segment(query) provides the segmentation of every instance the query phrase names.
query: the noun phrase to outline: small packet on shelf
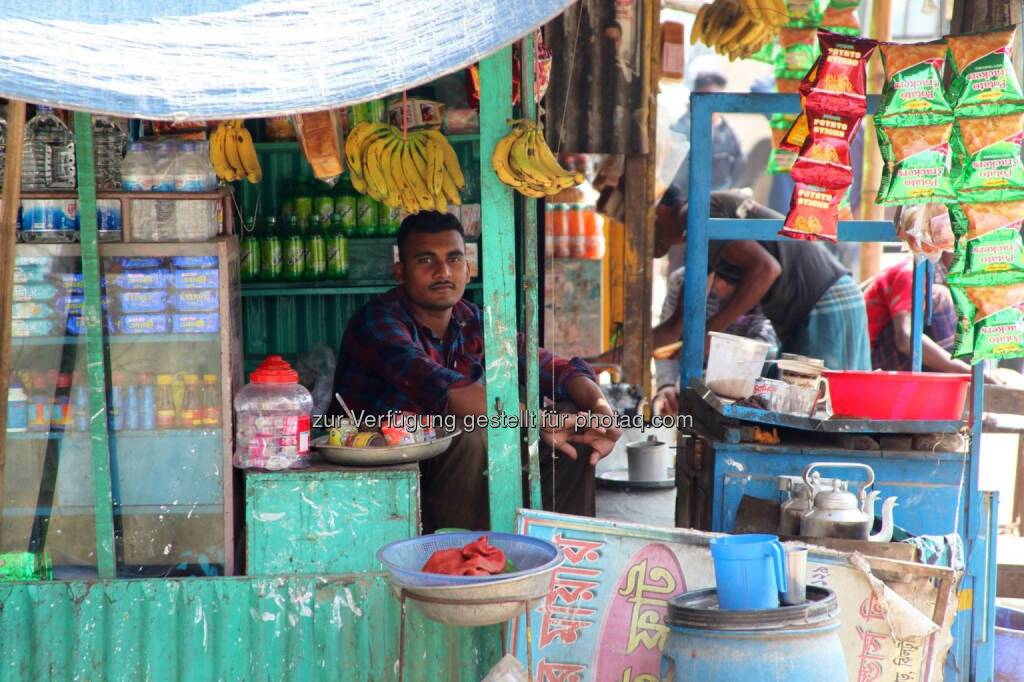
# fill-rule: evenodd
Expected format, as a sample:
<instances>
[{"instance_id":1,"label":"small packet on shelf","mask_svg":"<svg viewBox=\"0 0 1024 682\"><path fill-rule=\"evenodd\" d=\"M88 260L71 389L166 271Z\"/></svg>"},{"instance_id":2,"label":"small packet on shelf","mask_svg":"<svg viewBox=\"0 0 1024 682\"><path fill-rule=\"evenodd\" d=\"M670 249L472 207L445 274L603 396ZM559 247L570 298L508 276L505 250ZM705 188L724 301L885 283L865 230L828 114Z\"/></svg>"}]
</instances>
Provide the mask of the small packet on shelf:
<instances>
[{"instance_id":1,"label":"small packet on shelf","mask_svg":"<svg viewBox=\"0 0 1024 682\"><path fill-rule=\"evenodd\" d=\"M957 117L982 117L1008 114L1024 110L1024 96L1012 62L1012 56L1016 38L1016 29L1006 29L979 34L954 36L948 38L953 74L947 99L952 105Z\"/></svg>"},{"instance_id":2,"label":"small packet on shelf","mask_svg":"<svg viewBox=\"0 0 1024 682\"><path fill-rule=\"evenodd\" d=\"M901 205L919 203L948 203L957 201L950 177L951 159L950 139L953 123L901 128L878 127L879 146L883 149L883 160L889 168L887 183L880 186L877 203L884 205Z\"/></svg>"},{"instance_id":3,"label":"small packet on shelf","mask_svg":"<svg viewBox=\"0 0 1024 682\"><path fill-rule=\"evenodd\" d=\"M976 202L1003 201L1024 199L1024 165L1021 161L1021 146L1024 139L1024 112L981 118L962 118L957 121L957 131L966 156L956 179L956 188L962 202Z\"/></svg>"},{"instance_id":4,"label":"small packet on shelf","mask_svg":"<svg viewBox=\"0 0 1024 682\"><path fill-rule=\"evenodd\" d=\"M853 180L853 172L850 156L850 145L860 126L861 118L856 116L839 116L830 114L818 113L812 110L807 114L808 132L791 171L795 181L810 185L832 189L844 189L850 186Z\"/></svg>"},{"instance_id":5,"label":"small packet on shelf","mask_svg":"<svg viewBox=\"0 0 1024 682\"><path fill-rule=\"evenodd\" d=\"M793 192L790 209L785 220L783 228L778 234L798 239L813 240L822 239L835 242L837 239L838 207L848 188L834 189L824 188L797 182Z\"/></svg>"},{"instance_id":6,"label":"small packet on shelf","mask_svg":"<svg viewBox=\"0 0 1024 682\"><path fill-rule=\"evenodd\" d=\"M945 99L942 82L947 49L945 41L935 41L919 44L883 44L878 47L884 68L885 82L878 110L874 118L877 126L907 126L928 125L948 122L953 116L952 108Z\"/></svg>"},{"instance_id":7,"label":"small packet on shelf","mask_svg":"<svg viewBox=\"0 0 1024 682\"><path fill-rule=\"evenodd\" d=\"M953 353L955 357L971 356L972 363L982 360L1024 357L1024 282L989 286L950 286L957 313L957 338Z\"/></svg>"},{"instance_id":8,"label":"small packet on shelf","mask_svg":"<svg viewBox=\"0 0 1024 682\"><path fill-rule=\"evenodd\" d=\"M806 99L805 109L846 116L863 116L866 112L866 65L877 43L873 40L843 36L820 30L818 36L821 53L816 70L806 78L801 91Z\"/></svg>"}]
</instances>

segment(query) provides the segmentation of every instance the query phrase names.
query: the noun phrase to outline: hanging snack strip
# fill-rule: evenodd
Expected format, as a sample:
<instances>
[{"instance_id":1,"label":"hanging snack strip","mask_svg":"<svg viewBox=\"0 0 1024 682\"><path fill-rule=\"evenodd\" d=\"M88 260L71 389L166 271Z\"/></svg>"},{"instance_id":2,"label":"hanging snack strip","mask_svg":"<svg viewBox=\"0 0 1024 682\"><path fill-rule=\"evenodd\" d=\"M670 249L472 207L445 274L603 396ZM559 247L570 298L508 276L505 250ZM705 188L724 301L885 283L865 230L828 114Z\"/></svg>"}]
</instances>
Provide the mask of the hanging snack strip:
<instances>
[{"instance_id":1,"label":"hanging snack strip","mask_svg":"<svg viewBox=\"0 0 1024 682\"><path fill-rule=\"evenodd\" d=\"M853 38L819 30L818 34L821 56L800 85L804 111L784 137L785 146L790 149L799 144L799 155L792 168L795 185L790 210L780 234L799 239L836 241L840 205L846 198L853 179L850 157L850 146L866 111L866 64L876 44L873 40Z\"/></svg>"},{"instance_id":2,"label":"hanging snack strip","mask_svg":"<svg viewBox=\"0 0 1024 682\"><path fill-rule=\"evenodd\" d=\"M951 142L953 161L951 179L959 204L950 206L951 222L958 241L948 280L958 314L957 337L953 356L967 358L971 361L1024 357L1024 243L1020 234L1024 216L1024 170L1020 158L1024 127L1024 97L1011 61L1016 32L1010 29L975 35L949 37L948 42L953 77L947 96L956 118Z\"/></svg>"}]
</instances>

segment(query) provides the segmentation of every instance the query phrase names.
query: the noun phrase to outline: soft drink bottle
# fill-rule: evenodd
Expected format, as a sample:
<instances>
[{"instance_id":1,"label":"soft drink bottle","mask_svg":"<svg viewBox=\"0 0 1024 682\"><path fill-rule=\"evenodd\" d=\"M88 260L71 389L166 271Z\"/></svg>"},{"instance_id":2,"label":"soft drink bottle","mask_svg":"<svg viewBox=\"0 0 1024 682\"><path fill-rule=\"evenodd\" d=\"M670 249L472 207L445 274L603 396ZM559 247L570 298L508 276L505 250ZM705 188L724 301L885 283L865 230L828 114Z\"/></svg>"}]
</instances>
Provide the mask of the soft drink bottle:
<instances>
[{"instance_id":1,"label":"soft drink bottle","mask_svg":"<svg viewBox=\"0 0 1024 682\"><path fill-rule=\"evenodd\" d=\"M260 271L259 279L266 281L276 281L282 277L283 265L283 245L277 227L276 219L271 216L266 219L264 234L259 238L260 250Z\"/></svg>"},{"instance_id":2,"label":"soft drink bottle","mask_svg":"<svg viewBox=\"0 0 1024 682\"><path fill-rule=\"evenodd\" d=\"M143 430L154 430L156 427L156 406L155 387L153 383L153 375L147 372L139 373L138 381L139 401L139 410L140 414L139 423L139 427Z\"/></svg>"},{"instance_id":3,"label":"soft drink bottle","mask_svg":"<svg viewBox=\"0 0 1024 682\"><path fill-rule=\"evenodd\" d=\"M327 264L326 275L328 280L342 280L347 278L348 264L348 247L342 217L339 213L335 213L332 217L330 228L327 234Z\"/></svg>"},{"instance_id":4,"label":"soft drink bottle","mask_svg":"<svg viewBox=\"0 0 1024 682\"><path fill-rule=\"evenodd\" d=\"M186 428L193 428L202 426L202 408L200 396L199 381L198 375L194 374L186 374L183 379L185 390L181 409L179 413L179 426Z\"/></svg>"},{"instance_id":5,"label":"soft drink bottle","mask_svg":"<svg viewBox=\"0 0 1024 682\"><path fill-rule=\"evenodd\" d=\"M126 430L136 431L140 429L141 419L140 396L138 386L132 383L128 383L125 387L125 415L124 420Z\"/></svg>"},{"instance_id":6,"label":"soft drink bottle","mask_svg":"<svg viewBox=\"0 0 1024 682\"><path fill-rule=\"evenodd\" d=\"M177 415L174 399L173 390L174 377L170 374L157 374L157 385L155 398L156 408L156 427L159 429L173 429L176 423Z\"/></svg>"},{"instance_id":7,"label":"soft drink bottle","mask_svg":"<svg viewBox=\"0 0 1024 682\"><path fill-rule=\"evenodd\" d=\"M300 228L299 216L294 215L289 218L288 229L284 240L283 251L284 261L282 279L290 281L302 281L305 269L304 244L303 232Z\"/></svg>"},{"instance_id":8,"label":"soft drink bottle","mask_svg":"<svg viewBox=\"0 0 1024 682\"><path fill-rule=\"evenodd\" d=\"M261 272L260 258L261 254L261 244L255 233L254 219L249 221L243 228L240 242L239 251L241 278L243 282L255 281L260 278Z\"/></svg>"},{"instance_id":9,"label":"soft drink bottle","mask_svg":"<svg viewBox=\"0 0 1024 682\"><path fill-rule=\"evenodd\" d=\"M304 241L304 278L309 281L316 281L323 278L326 270L327 261L326 242L319 213L313 213L310 217L310 223Z\"/></svg>"},{"instance_id":10,"label":"soft drink bottle","mask_svg":"<svg viewBox=\"0 0 1024 682\"><path fill-rule=\"evenodd\" d=\"M366 237L372 237L377 235L377 201L368 196L358 196L356 202L356 230L359 236Z\"/></svg>"},{"instance_id":11,"label":"soft drink bottle","mask_svg":"<svg viewBox=\"0 0 1024 682\"><path fill-rule=\"evenodd\" d=\"M341 183L339 183L339 194L336 195L334 200L335 212L340 218L340 222L343 233L345 237L351 237L355 235L357 231L356 213L357 211L357 198L356 193L346 175Z\"/></svg>"},{"instance_id":12,"label":"soft drink bottle","mask_svg":"<svg viewBox=\"0 0 1024 682\"><path fill-rule=\"evenodd\" d=\"M202 422L203 426L213 427L221 425L221 394L218 382L218 378L216 374L203 374L203 381L201 398L202 414Z\"/></svg>"}]
</instances>

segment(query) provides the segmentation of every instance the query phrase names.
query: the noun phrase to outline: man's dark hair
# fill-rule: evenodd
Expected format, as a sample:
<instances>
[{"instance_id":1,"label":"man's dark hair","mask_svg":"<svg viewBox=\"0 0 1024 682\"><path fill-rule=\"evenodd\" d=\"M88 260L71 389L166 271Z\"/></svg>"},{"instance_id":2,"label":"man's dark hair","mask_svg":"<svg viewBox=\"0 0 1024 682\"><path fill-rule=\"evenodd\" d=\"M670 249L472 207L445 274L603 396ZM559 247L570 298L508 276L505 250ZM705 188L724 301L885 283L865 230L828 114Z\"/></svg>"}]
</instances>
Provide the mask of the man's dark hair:
<instances>
[{"instance_id":1,"label":"man's dark hair","mask_svg":"<svg viewBox=\"0 0 1024 682\"><path fill-rule=\"evenodd\" d=\"M451 230L458 232L465 241L464 230L458 218L450 214L436 211L422 211L408 215L402 222L397 233L396 238L400 260L404 260L404 246L410 234L417 233L435 234Z\"/></svg>"},{"instance_id":2,"label":"man's dark hair","mask_svg":"<svg viewBox=\"0 0 1024 682\"><path fill-rule=\"evenodd\" d=\"M695 78L694 85L694 90L707 90L708 88L715 87L723 89L727 86L727 81L724 75L716 71L702 72Z\"/></svg>"},{"instance_id":3,"label":"man's dark hair","mask_svg":"<svg viewBox=\"0 0 1024 682\"><path fill-rule=\"evenodd\" d=\"M660 206L680 209L686 206L687 202L687 197L679 187L675 185L669 185L662 197L659 203Z\"/></svg>"}]
</instances>

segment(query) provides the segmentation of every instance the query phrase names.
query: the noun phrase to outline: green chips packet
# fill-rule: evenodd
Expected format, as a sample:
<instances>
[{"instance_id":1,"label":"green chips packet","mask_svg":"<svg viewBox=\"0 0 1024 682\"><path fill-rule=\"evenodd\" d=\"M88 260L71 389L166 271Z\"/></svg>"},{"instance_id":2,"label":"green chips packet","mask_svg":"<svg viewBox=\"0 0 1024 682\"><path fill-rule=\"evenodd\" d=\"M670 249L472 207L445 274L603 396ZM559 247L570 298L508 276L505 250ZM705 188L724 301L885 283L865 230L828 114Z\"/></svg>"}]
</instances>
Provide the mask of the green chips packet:
<instances>
[{"instance_id":1,"label":"green chips packet","mask_svg":"<svg viewBox=\"0 0 1024 682\"><path fill-rule=\"evenodd\" d=\"M1024 279L1024 250L1019 229L1000 229L973 239L961 237L957 241L957 246L949 272L949 282L960 285L976 284L981 285L996 282L1004 282L1009 278Z\"/></svg>"},{"instance_id":2,"label":"green chips packet","mask_svg":"<svg viewBox=\"0 0 1024 682\"><path fill-rule=\"evenodd\" d=\"M957 117L980 117L995 116L1024 111L1024 96L1012 62L1012 55L1016 37L1016 28L985 33L949 37L948 41L953 75L947 98L953 106Z\"/></svg>"},{"instance_id":3,"label":"green chips packet","mask_svg":"<svg viewBox=\"0 0 1024 682\"><path fill-rule=\"evenodd\" d=\"M1024 199L1024 165L1021 161L1021 147L1024 140L1024 112L981 118L964 118L957 121L957 133L963 148L964 159L955 176L955 186L962 202L977 202L1010 201Z\"/></svg>"},{"instance_id":4,"label":"green chips packet","mask_svg":"<svg viewBox=\"0 0 1024 682\"><path fill-rule=\"evenodd\" d=\"M957 198L950 179L951 151L949 142L952 129L952 122L942 124L901 128L876 127L880 147L883 151L884 168L889 170L888 175L883 171L883 182L880 186L876 202L881 205L901 205L921 203L954 203Z\"/></svg>"},{"instance_id":5,"label":"green chips packet","mask_svg":"<svg viewBox=\"0 0 1024 682\"><path fill-rule=\"evenodd\" d=\"M951 286L950 289L957 313L957 336L953 354L957 357L970 356L972 364L982 360L1024 357L1024 283L989 286Z\"/></svg>"},{"instance_id":6,"label":"green chips packet","mask_svg":"<svg viewBox=\"0 0 1024 682\"><path fill-rule=\"evenodd\" d=\"M778 44L775 51L774 66L776 80L803 79L808 72L814 65L820 53L816 30L812 28L784 28L779 33Z\"/></svg>"},{"instance_id":7,"label":"green chips packet","mask_svg":"<svg viewBox=\"0 0 1024 682\"><path fill-rule=\"evenodd\" d=\"M788 16L787 28L815 29L820 26L826 9L830 5L829 0L786 0Z\"/></svg>"},{"instance_id":8,"label":"green chips packet","mask_svg":"<svg viewBox=\"0 0 1024 682\"><path fill-rule=\"evenodd\" d=\"M875 115L876 126L915 126L941 124L952 120L953 112L945 97L942 84L942 77L947 49L945 40L915 44L881 44L879 48L885 73L885 83L878 111Z\"/></svg>"}]
</instances>

